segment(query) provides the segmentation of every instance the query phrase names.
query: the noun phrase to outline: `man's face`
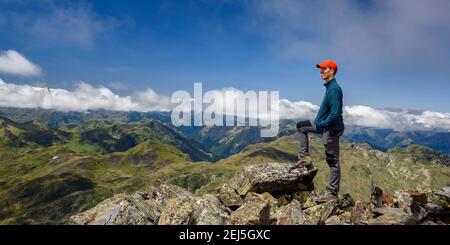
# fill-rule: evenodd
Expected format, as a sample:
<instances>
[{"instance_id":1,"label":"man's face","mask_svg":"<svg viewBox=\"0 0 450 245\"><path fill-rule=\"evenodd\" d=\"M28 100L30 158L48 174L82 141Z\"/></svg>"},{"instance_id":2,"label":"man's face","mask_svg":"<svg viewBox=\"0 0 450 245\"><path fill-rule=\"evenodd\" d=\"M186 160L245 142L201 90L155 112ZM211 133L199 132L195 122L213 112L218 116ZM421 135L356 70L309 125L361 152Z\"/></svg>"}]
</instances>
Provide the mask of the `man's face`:
<instances>
[{"instance_id":1,"label":"man's face","mask_svg":"<svg viewBox=\"0 0 450 245\"><path fill-rule=\"evenodd\" d=\"M322 80L327 81L328 81L332 79L334 75L334 69L327 67L322 67L324 68L320 68L320 72Z\"/></svg>"}]
</instances>

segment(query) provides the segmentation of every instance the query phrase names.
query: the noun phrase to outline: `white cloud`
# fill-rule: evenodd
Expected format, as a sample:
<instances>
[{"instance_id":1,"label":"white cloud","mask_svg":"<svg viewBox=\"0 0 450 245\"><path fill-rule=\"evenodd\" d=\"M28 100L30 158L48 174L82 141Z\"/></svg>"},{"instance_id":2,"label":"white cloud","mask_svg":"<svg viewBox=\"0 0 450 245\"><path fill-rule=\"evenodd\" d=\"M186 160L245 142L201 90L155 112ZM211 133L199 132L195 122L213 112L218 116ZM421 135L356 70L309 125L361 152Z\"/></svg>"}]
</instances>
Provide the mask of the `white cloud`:
<instances>
[{"instance_id":1,"label":"white cloud","mask_svg":"<svg viewBox=\"0 0 450 245\"><path fill-rule=\"evenodd\" d=\"M314 118L319 108L320 107L309 102L303 101L292 102L286 99L280 99L280 118Z\"/></svg>"},{"instance_id":2,"label":"white cloud","mask_svg":"<svg viewBox=\"0 0 450 245\"><path fill-rule=\"evenodd\" d=\"M390 124L388 115L376 109L367 106L357 105L355 106L347 106L343 109L344 111L344 116L346 120L349 124L376 127L384 127L386 128L391 126Z\"/></svg>"},{"instance_id":3,"label":"white cloud","mask_svg":"<svg viewBox=\"0 0 450 245\"><path fill-rule=\"evenodd\" d=\"M0 73L22 76L36 76L41 74L41 70L38 66L34 64L25 57L19 53L13 50L10 50L0 53Z\"/></svg>"},{"instance_id":4,"label":"white cloud","mask_svg":"<svg viewBox=\"0 0 450 245\"><path fill-rule=\"evenodd\" d=\"M171 104L169 96L160 95L150 88L128 96L121 96L102 86L96 87L84 82L79 82L73 90L22 85L7 83L0 79L0 107L39 108L66 111L83 111L101 109L124 111L170 111L177 104ZM353 105L343 107L344 121L346 125L354 125L383 128L392 128L398 130L445 130L450 131L450 113L427 111L412 111L397 109L379 109L361 105ZM309 102L303 101L292 101L285 99L279 99L279 106L280 119L314 119L319 107ZM223 102L227 105L232 104L237 95L245 92L234 88L226 88L218 90L207 91L224 95L230 92L228 97L216 96L218 103L214 105L219 112L223 107ZM249 105L254 109L258 105L254 103ZM204 104L204 109L209 105Z\"/></svg>"},{"instance_id":5,"label":"white cloud","mask_svg":"<svg viewBox=\"0 0 450 245\"><path fill-rule=\"evenodd\" d=\"M450 131L450 113L445 113L428 111L418 112L416 111L400 110L393 111L388 109L378 109L362 105L354 105L352 106L344 106L343 111L344 123L347 125L354 125L381 128L392 128L400 131L409 130L430 130L430 129ZM293 102L286 100L280 100L280 118L299 119L314 119L319 107L308 102Z\"/></svg>"},{"instance_id":6,"label":"white cloud","mask_svg":"<svg viewBox=\"0 0 450 245\"><path fill-rule=\"evenodd\" d=\"M427 111L421 111L423 112L405 110L399 111L394 111L383 109L377 109L366 106L361 106L358 105L354 106L346 106L344 109L344 118L345 122L351 125L357 125L384 128L393 128L400 131L409 130L422 130L437 129L450 131L450 113L446 113Z\"/></svg>"},{"instance_id":7,"label":"white cloud","mask_svg":"<svg viewBox=\"0 0 450 245\"><path fill-rule=\"evenodd\" d=\"M444 113L428 111L426 111L422 113L422 114L415 117L416 122L422 124L426 128L431 128L429 129L438 128L443 128L449 130L450 130L450 113Z\"/></svg>"},{"instance_id":8,"label":"white cloud","mask_svg":"<svg viewBox=\"0 0 450 245\"><path fill-rule=\"evenodd\" d=\"M121 96L114 93L108 88L102 86L96 87L84 82L80 82L76 85L75 89L71 91L64 89L41 87L36 87L28 85L21 85L10 83L6 83L0 79L0 106L7 107L34 108L53 109L63 111L83 111L99 109L103 109L123 111L146 111L169 110L170 102L168 97L158 95L151 89L129 96Z\"/></svg>"},{"instance_id":9,"label":"white cloud","mask_svg":"<svg viewBox=\"0 0 450 245\"><path fill-rule=\"evenodd\" d=\"M140 111L167 111L171 109L172 107L170 100L170 98L166 96L158 95L153 89L149 88L145 90L136 94L132 97L132 101L137 105L135 110Z\"/></svg>"}]
</instances>

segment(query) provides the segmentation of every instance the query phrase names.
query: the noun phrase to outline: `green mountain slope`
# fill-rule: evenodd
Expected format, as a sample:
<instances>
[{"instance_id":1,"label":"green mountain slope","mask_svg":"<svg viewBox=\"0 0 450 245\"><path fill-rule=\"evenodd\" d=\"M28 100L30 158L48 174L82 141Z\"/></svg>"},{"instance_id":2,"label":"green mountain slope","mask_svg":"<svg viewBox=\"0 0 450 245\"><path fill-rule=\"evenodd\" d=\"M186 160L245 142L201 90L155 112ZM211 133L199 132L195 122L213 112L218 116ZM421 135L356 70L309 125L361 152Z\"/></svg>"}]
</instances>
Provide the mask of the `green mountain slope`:
<instances>
[{"instance_id":1,"label":"green mountain slope","mask_svg":"<svg viewBox=\"0 0 450 245\"><path fill-rule=\"evenodd\" d=\"M0 117L0 145L2 146L21 147L26 145L29 146L41 146L46 147L50 146L54 144L58 144L62 143L70 137L69 133L59 130L54 130L38 122L32 121L24 123L18 123L4 117Z\"/></svg>"},{"instance_id":2,"label":"green mountain slope","mask_svg":"<svg viewBox=\"0 0 450 245\"><path fill-rule=\"evenodd\" d=\"M431 188L438 188L450 184L450 168L443 165L443 159L446 155L435 152L429 148L418 145L413 145L406 148L395 148L387 152L383 152L372 149L368 144L355 144L342 142L341 147L342 177L342 186L341 193L347 192L358 199L363 199L370 195L370 189L372 182L377 185L382 187L388 192L400 189ZM250 146L240 153L218 162L219 165L243 165L255 163L275 161L276 162L294 160L297 154L297 146L298 144L296 135L292 135L279 138L275 141L268 143L261 143ZM324 189L327 184L328 172L328 166L325 161L323 153L324 149L319 138L313 136L310 141L311 153L315 166L321 169L315 179L315 183L319 189Z\"/></svg>"},{"instance_id":3,"label":"green mountain slope","mask_svg":"<svg viewBox=\"0 0 450 245\"><path fill-rule=\"evenodd\" d=\"M233 154L239 153L242 150L249 145L261 142L266 140L260 137L260 129L257 127L181 127L180 130L185 133L188 137L200 142L212 152L215 156L213 160L216 161L227 157ZM274 139L265 139L267 140L272 140Z\"/></svg>"},{"instance_id":4,"label":"green mountain slope","mask_svg":"<svg viewBox=\"0 0 450 245\"><path fill-rule=\"evenodd\" d=\"M212 154L202 145L194 140L188 138L180 131L176 128L170 125L154 119L145 119L138 122L126 123L117 123L105 121L92 121L71 127L70 125L60 128L66 131L73 133L75 136L71 146L78 147L87 145L92 147L86 149L87 153L91 150L95 153L108 153L127 150L135 145L147 140L157 140L161 142L175 146L183 152L188 154L193 161L208 161L212 159Z\"/></svg>"},{"instance_id":5,"label":"green mountain slope","mask_svg":"<svg viewBox=\"0 0 450 245\"><path fill-rule=\"evenodd\" d=\"M67 125L79 124L91 121L109 121L121 123L125 123L139 121L147 118L150 119L156 119L165 123L170 122L170 112L137 112L133 111L129 112L125 111L114 111L101 109L95 110L89 110L85 112L65 112L48 109L27 108L0 107L0 116L8 118L14 121L22 123L30 121L36 121L47 125L51 128L58 128Z\"/></svg>"},{"instance_id":6,"label":"green mountain slope","mask_svg":"<svg viewBox=\"0 0 450 245\"><path fill-rule=\"evenodd\" d=\"M183 166L192 162L187 154L183 153L173 146L155 141L146 141L126 151L96 156L83 156L63 146L54 146L47 148L28 149L24 148L0 153L0 217L1 223L55 223L64 222L68 214L87 208L112 195L113 193L131 191L146 187L161 176L160 170L170 165L177 165Z\"/></svg>"},{"instance_id":7,"label":"green mountain slope","mask_svg":"<svg viewBox=\"0 0 450 245\"><path fill-rule=\"evenodd\" d=\"M187 136L181 131L157 120L148 119L127 123L96 121L64 126L56 130L36 122L18 123L1 117L0 124L0 223L7 224L65 223L70 215L87 209L115 193L130 192L148 187L158 178L182 186L198 195L215 192L217 187L231 178L235 172L250 164L266 162L292 162L296 160L298 143L296 135L283 136L268 142L261 142L251 145L252 139L246 138L247 128L228 128L224 131L205 132L205 137L210 137L210 142L220 142L230 149L236 149L236 153L215 163L200 160L212 156L207 148ZM436 189L450 184L449 156L419 145L412 145L406 148L394 148L386 152L375 150L366 144L355 144L343 142L341 147L342 173L342 193L347 192L357 199L368 198L372 182L389 192L399 189L431 188ZM324 190L327 183L328 167L324 159L323 146L317 137L311 136L311 155L316 165L320 170L315 180L316 187ZM211 143L216 152L223 151L219 143ZM226 134L230 137L218 137Z\"/></svg>"},{"instance_id":8,"label":"green mountain slope","mask_svg":"<svg viewBox=\"0 0 450 245\"><path fill-rule=\"evenodd\" d=\"M85 123L66 125L57 129L50 128L46 125L36 121L32 121L21 123L15 122L6 118L0 117L0 146L11 147L22 147L26 146L41 147L48 147L56 145L64 145L73 150L81 154L94 155L125 151L147 140L155 140L175 146L183 152L189 155L193 161L208 161L213 158L211 153L201 144L187 137L175 127L157 120L151 119L145 119L138 122L126 123L121 123L106 121L90 121Z\"/></svg>"},{"instance_id":9,"label":"green mountain slope","mask_svg":"<svg viewBox=\"0 0 450 245\"><path fill-rule=\"evenodd\" d=\"M146 119L155 119L166 124L170 124L171 119L170 112L139 112L133 111L129 112L121 111L99 110L90 110L86 112L62 112L53 110L22 108L0 107L0 115L18 122L22 122L35 121L54 129L58 129L67 125L77 125L92 121L107 121L117 123L124 123L137 122ZM420 131L399 131L392 129L375 128L349 125L346 125L346 130L343 138L351 142L369 143L373 147L384 151L397 146L404 147L413 144L418 144L426 146L438 151L448 154L450 153L450 132L434 130ZM181 127L180 129L188 138L193 139L208 147L213 154L213 160L219 160L233 154L238 152L250 144L258 143L263 141L259 136L259 131L255 128L243 127L236 131L236 127L222 127L210 128L205 131L203 127ZM296 133L295 126L297 120L283 119L280 122L280 131L278 136L284 136ZM233 140L233 136L240 139ZM276 138L264 140L269 141Z\"/></svg>"}]
</instances>

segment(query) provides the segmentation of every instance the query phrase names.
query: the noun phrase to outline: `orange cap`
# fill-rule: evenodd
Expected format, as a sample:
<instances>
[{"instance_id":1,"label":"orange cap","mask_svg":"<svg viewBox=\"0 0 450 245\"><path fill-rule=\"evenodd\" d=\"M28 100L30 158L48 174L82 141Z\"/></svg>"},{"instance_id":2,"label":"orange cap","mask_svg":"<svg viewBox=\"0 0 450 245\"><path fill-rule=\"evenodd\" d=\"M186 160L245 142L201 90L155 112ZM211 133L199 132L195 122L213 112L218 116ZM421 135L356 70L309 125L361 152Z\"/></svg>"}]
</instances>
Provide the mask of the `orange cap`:
<instances>
[{"instance_id":1,"label":"orange cap","mask_svg":"<svg viewBox=\"0 0 450 245\"><path fill-rule=\"evenodd\" d=\"M328 67L334 69L336 73L338 70L338 68L337 63L332 60L326 60L321 63L316 65L317 68L323 68Z\"/></svg>"}]
</instances>

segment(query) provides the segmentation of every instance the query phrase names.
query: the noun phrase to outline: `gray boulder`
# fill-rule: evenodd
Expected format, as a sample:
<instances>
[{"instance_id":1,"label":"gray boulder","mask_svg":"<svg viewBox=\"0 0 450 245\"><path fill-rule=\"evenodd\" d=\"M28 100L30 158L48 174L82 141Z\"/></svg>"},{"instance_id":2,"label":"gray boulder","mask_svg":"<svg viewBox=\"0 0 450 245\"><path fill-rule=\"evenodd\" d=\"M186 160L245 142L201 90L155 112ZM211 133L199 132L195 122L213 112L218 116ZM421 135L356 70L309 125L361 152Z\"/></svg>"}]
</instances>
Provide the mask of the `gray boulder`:
<instances>
[{"instance_id":1,"label":"gray boulder","mask_svg":"<svg viewBox=\"0 0 450 245\"><path fill-rule=\"evenodd\" d=\"M303 213L301 205L301 203L295 199L293 199L292 202L283 207L278 211L276 216L277 218L277 225L299 225L303 224L304 220Z\"/></svg>"},{"instance_id":2,"label":"gray boulder","mask_svg":"<svg viewBox=\"0 0 450 245\"><path fill-rule=\"evenodd\" d=\"M240 206L242 205L243 201L241 197L236 190L227 184L224 184L218 188L217 189L217 195L219 199L223 205L232 209L236 209Z\"/></svg>"},{"instance_id":3,"label":"gray boulder","mask_svg":"<svg viewBox=\"0 0 450 245\"><path fill-rule=\"evenodd\" d=\"M69 218L69 223L74 224L87 225L130 224L136 225L141 224L157 224L161 215L162 210L171 198L183 198L194 202L197 198L183 188L173 185L157 181L154 186L145 191L138 191L132 194L118 194L110 198L103 201L93 208Z\"/></svg>"},{"instance_id":4,"label":"gray boulder","mask_svg":"<svg viewBox=\"0 0 450 245\"><path fill-rule=\"evenodd\" d=\"M351 211L350 220L351 224L363 224L371 215L371 213L369 209L368 208L368 204L362 201L356 201Z\"/></svg>"},{"instance_id":5,"label":"gray boulder","mask_svg":"<svg viewBox=\"0 0 450 245\"><path fill-rule=\"evenodd\" d=\"M304 210L304 224L311 225L318 225L325 224L325 221L332 215L333 215L339 204L335 201L330 201L325 203L324 203L308 208Z\"/></svg>"},{"instance_id":6,"label":"gray boulder","mask_svg":"<svg viewBox=\"0 0 450 245\"><path fill-rule=\"evenodd\" d=\"M288 163L265 163L263 164L253 165L247 167L236 175L231 182L231 186L238 191L239 195L244 196L249 192L263 193L268 192L274 195L288 193L292 193L300 191L314 190L313 180L319 169L308 169L302 167L294 168Z\"/></svg>"},{"instance_id":7,"label":"gray boulder","mask_svg":"<svg viewBox=\"0 0 450 245\"><path fill-rule=\"evenodd\" d=\"M412 214L407 213L403 209L399 208L387 207L383 207L372 211L372 212L377 214L381 214L381 215L377 217L372 219L368 219L365 224L374 225L411 225L416 224L416 222Z\"/></svg>"},{"instance_id":8,"label":"gray boulder","mask_svg":"<svg viewBox=\"0 0 450 245\"><path fill-rule=\"evenodd\" d=\"M194 202L190 199L185 197L174 197L169 200L162 210L158 223L158 225L186 225L191 224L193 219L193 215L195 210L195 206Z\"/></svg>"},{"instance_id":9,"label":"gray boulder","mask_svg":"<svg viewBox=\"0 0 450 245\"><path fill-rule=\"evenodd\" d=\"M272 211L275 206L277 202L275 198L270 196L270 194L266 193L262 194L254 193L248 193L244 201L243 205L231 214L231 224L236 225L266 225L270 224L274 221L271 217L274 212Z\"/></svg>"},{"instance_id":10,"label":"gray boulder","mask_svg":"<svg viewBox=\"0 0 450 245\"><path fill-rule=\"evenodd\" d=\"M134 203L133 197L124 194L120 194L105 200L100 203L95 207L80 214L75 215L70 218L69 222L73 224L86 225L98 225L127 224L133 225L152 224L152 221L146 220L142 210L135 206Z\"/></svg>"},{"instance_id":11,"label":"gray boulder","mask_svg":"<svg viewBox=\"0 0 450 245\"><path fill-rule=\"evenodd\" d=\"M198 207L196 211L197 212L194 224L199 225L226 225L230 223L230 216L231 210L223 205L218 198L210 194L207 194L197 201L196 206Z\"/></svg>"}]
</instances>

